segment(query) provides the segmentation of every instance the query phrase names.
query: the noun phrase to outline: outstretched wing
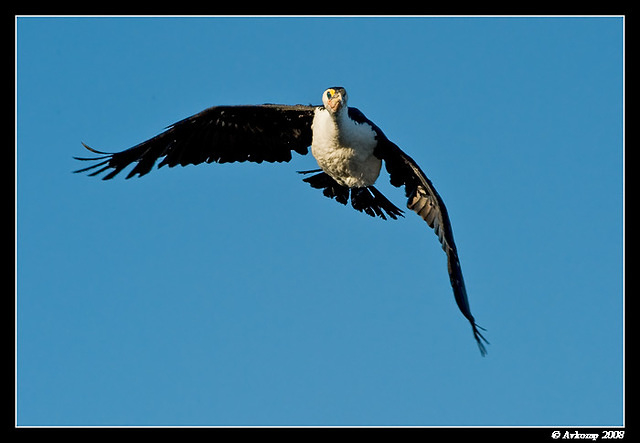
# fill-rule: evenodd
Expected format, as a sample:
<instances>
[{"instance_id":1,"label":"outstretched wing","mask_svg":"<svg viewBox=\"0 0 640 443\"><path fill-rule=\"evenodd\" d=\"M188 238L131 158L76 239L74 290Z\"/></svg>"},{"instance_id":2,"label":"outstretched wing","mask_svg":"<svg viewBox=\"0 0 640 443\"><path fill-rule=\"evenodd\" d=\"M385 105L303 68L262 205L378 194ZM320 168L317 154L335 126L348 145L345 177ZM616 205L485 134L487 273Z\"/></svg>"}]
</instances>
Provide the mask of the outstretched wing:
<instances>
[{"instance_id":1,"label":"outstretched wing","mask_svg":"<svg viewBox=\"0 0 640 443\"><path fill-rule=\"evenodd\" d=\"M212 107L169 126L164 132L125 151L114 153L100 152L82 143L88 150L102 156L91 158L74 157L82 161L95 161L92 165L73 172L89 172L91 176L109 171L102 179L111 179L129 165L136 163L134 167L125 178L130 178L137 174L141 177L150 171L158 159L162 159L157 167L219 162L282 162L291 160L293 151L303 155L307 153L312 140L311 126L315 108L311 106L297 105L292 106L267 104L255 106L220 106Z\"/></svg>"},{"instance_id":2,"label":"outstretched wing","mask_svg":"<svg viewBox=\"0 0 640 443\"><path fill-rule=\"evenodd\" d=\"M447 256L448 271L456 302L461 312L471 324L475 338L482 354L486 355L486 349L484 343L489 343L478 330L480 329L471 313L464 281L450 221L444 202L436 191L431 182L413 159L380 133L378 146L375 155L384 160L392 185L397 187L404 186L408 200L407 207L422 217L435 232Z\"/></svg>"}]
</instances>

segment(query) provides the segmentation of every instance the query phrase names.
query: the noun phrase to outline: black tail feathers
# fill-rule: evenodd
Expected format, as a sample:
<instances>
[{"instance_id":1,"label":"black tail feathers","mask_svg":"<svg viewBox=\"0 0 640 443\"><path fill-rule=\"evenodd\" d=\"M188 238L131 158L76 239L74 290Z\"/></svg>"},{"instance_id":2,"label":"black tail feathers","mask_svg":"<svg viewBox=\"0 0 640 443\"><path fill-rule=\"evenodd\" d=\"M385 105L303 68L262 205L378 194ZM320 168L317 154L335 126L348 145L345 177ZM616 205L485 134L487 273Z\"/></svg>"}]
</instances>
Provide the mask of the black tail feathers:
<instances>
[{"instance_id":1,"label":"black tail feathers","mask_svg":"<svg viewBox=\"0 0 640 443\"><path fill-rule=\"evenodd\" d=\"M399 216L403 217L403 211L398 208L373 186L358 188L350 188L339 184L334 179L324 172L303 179L304 182L309 183L314 189L323 189L323 194L328 197L334 199L340 203L345 205L350 201L353 208L361 212L363 212L373 217L377 216L385 220L388 218L395 219ZM302 174L307 174L322 171L320 170L312 170L308 171L298 171Z\"/></svg>"}]
</instances>

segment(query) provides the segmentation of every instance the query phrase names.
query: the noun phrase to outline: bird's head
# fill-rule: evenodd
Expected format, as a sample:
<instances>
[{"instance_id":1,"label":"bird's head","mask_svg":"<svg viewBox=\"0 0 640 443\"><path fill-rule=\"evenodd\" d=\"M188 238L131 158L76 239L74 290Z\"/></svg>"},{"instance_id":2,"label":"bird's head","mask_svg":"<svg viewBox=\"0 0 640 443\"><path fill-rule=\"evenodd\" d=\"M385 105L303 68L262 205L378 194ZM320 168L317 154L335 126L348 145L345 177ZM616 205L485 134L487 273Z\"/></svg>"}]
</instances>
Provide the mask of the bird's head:
<instances>
[{"instance_id":1,"label":"bird's head","mask_svg":"<svg viewBox=\"0 0 640 443\"><path fill-rule=\"evenodd\" d=\"M326 90L323 95L323 103L325 107L330 113L334 114L346 107L347 101L347 94L346 90L342 87L333 87Z\"/></svg>"}]
</instances>

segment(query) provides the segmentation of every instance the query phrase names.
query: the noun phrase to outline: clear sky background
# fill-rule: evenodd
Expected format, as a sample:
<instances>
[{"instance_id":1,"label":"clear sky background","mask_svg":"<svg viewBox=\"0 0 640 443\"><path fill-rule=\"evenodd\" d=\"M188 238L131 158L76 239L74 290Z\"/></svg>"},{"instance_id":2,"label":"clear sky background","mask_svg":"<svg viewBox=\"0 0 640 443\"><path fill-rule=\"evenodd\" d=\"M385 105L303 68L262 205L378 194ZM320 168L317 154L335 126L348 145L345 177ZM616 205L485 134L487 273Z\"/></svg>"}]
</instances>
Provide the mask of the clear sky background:
<instances>
[{"instance_id":1,"label":"clear sky background","mask_svg":"<svg viewBox=\"0 0 640 443\"><path fill-rule=\"evenodd\" d=\"M537 18L17 18L17 425L219 425L604 426L623 425L623 19L619 17ZM454 302L443 253L432 230L411 211L400 221L377 220L334 202L308 186L295 171L317 167L310 154L282 164L215 164L156 170L143 178L103 180L70 173L83 165L71 158L87 154L80 141L104 151L121 151L156 134L172 123L216 104L319 104L323 89L336 85L346 86L351 101L421 165L445 201L451 218L473 313L491 343L486 358L481 357L468 324ZM378 188L401 208L406 204L403 191L392 187L383 173Z\"/></svg>"}]
</instances>

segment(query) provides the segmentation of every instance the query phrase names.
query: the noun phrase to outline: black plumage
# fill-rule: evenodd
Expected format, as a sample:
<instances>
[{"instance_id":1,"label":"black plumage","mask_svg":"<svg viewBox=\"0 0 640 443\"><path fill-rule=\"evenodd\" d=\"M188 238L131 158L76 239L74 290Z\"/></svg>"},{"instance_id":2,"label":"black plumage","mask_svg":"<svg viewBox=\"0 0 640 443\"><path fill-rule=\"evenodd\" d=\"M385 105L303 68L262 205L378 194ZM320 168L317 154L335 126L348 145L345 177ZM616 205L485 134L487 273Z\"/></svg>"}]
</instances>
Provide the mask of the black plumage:
<instances>
[{"instance_id":1,"label":"black plumage","mask_svg":"<svg viewBox=\"0 0 640 443\"><path fill-rule=\"evenodd\" d=\"M396 220L399 216L403 216L403 211L398 208L373 186L358 188L350 188L339 184L330 176L320 170L312 171L300 171L303 173L320 172L319 173L303 179L303 181L309 183L313 188L322 189L324 195L335 200L345 205L350 201L353 208L374 217L377 216L385 220L389 217Z\"/></svg>"},{"instance_id":2,"label":"black plumage","mask_svg":"<svg viewBox=\"0 0 640 443\"><path fill-rule=\"evenodd\" d=\"M169 126L164 132L125 151L114 153L105 153L84 145L88 150L104 156L95 158L75 158L84 161L98 161L98 163L74 172L89 172L93 176L112 169L104 176L103 180L111 179L131 164L136 164L126 177L127 179L137 175L142 176L150 172L157 160L162 159L157 167L166 165L170 167L213 162L221 163L250 161L258 163L267 162L287 162L291 160L293 151L305 156L312 139L311 124L314 113L314 107L301 105L295 106L263 105L261 106L222 106L212 107Z\"/></svg>"}]
</instances>

